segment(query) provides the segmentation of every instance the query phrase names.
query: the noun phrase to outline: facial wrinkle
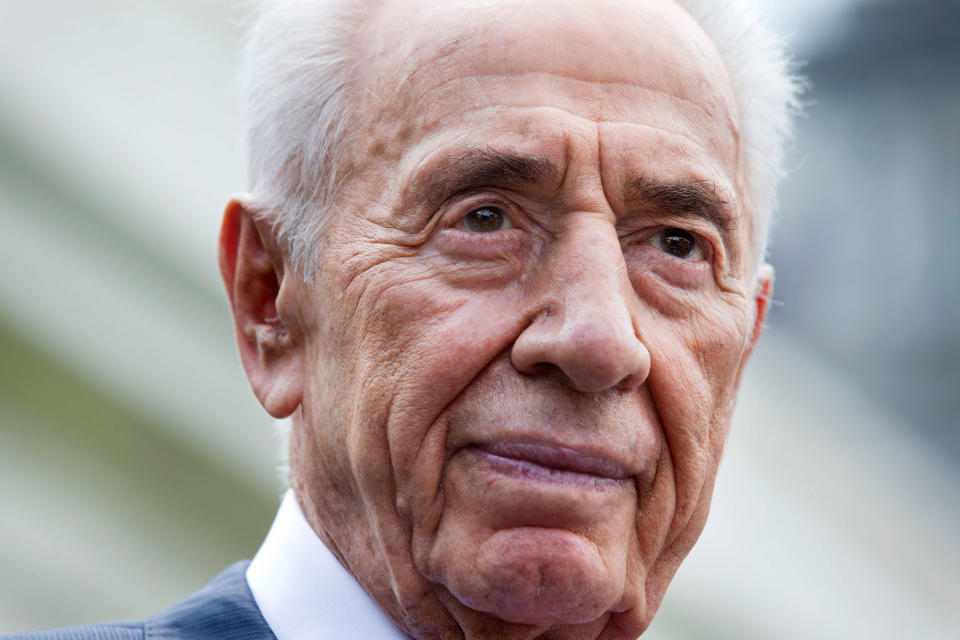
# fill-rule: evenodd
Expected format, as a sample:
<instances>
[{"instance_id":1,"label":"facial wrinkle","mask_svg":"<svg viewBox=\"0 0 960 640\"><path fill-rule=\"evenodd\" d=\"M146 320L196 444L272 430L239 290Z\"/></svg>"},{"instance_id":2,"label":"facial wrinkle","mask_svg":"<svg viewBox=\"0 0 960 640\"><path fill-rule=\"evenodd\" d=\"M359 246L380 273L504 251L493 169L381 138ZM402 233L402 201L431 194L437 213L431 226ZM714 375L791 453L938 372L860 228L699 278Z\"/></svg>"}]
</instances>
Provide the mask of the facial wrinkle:
<instances>
[{"instance_id":1,"label":"facial wrinkle","mask_svg":"<svg viewBox=\"0 0 960 640\"><path fill-rule=\"evenodd\" d=\"M632 89L642 93L668 99L678 102L695 111L701 116L710 119L716 118L717 114L698 102L671 92L624 80L588 80L574 75L551 71L540 71L534 70L503 74L471 74L467 76L456 76L431 85L422 94L427 95L444 90L451 84L468 79L478 81L485 79L514 79L528 84L531 77L553 77L579 85L571 94L576 95L584 95L590 92L584 91L585 87L603 87ZM729 123L731 127L734 133L733 123Z\"/></svg>"}]
</instances>

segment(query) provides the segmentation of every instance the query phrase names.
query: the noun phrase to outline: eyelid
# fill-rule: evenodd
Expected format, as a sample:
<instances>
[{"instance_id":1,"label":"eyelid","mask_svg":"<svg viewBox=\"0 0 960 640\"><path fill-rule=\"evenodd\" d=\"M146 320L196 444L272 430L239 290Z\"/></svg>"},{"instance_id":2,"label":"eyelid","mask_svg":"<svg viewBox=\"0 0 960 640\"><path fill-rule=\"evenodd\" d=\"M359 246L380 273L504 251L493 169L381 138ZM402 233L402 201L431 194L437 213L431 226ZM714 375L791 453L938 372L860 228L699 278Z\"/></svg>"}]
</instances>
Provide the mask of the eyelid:
<instances>
[{"instance_id":1,"label":"eyelid","mask_svg":"<svg viewBox=\"0 0 960 640\"><path fill-rule=\"evenodd\" d=\"M462 229L472 232L481 233L489 233L500 232L515 228L511 218L500 206L481 205L476 207L472 207L462 216L458 220L455 226ZM475 229L471 229L468 220L471 214L481 210L495 211L499 213L501 226L496 229L482 232Z\"/></svg>"},{"instance_id":2,"label":"eyelid","mask_svg":"<svg viewBox=\"0 0 960 640\"><path fill-rule=\"evenodd\" d=\"M708 254L708 247L706 242L700 235L693 231L679 227L669 226L663 226L658 229L648 237L647 242L653 245L671 257L686 262L698 262L706 259ZM693 239L695 246L694 254L690 257L683 258L670 255L662 241L662 236L674 229L685 232L690 235Z\"/></svg>"},{"instance_id":3,"label":"eyelid","mask_svg":"<svg viewBox=\"0 0 960 640\"><path fill-rule=\"evenodd\" d=\"M718 252L717 244L722 242L718 232L709 223L698 224L694 221L684 220L671 220L667 219L635 231L623 235L622 245L635 244L652 244L652 240L659 234L670 229L677 229L689 233L694 239L702 254L701 260L712 260ZM689 262L695 260L685 259Z\"/></svg>"},{"instance_id":4,"label":"eyelid","mask_svg":"<svg viewBox=\"0 0 960 640\"><path fill-rule=\"evenodd\" d=\"M518 222L520 218L515 205L507 199L493 192L484 191L462 194L452 199L441 208L445 209L443 215L449 222L447 226L458 228L462 228L467 215L474 211L484 208L495 209L502 212L509 226L504 229L517 228L521 226Z\"/></svg>"}]
</instances>

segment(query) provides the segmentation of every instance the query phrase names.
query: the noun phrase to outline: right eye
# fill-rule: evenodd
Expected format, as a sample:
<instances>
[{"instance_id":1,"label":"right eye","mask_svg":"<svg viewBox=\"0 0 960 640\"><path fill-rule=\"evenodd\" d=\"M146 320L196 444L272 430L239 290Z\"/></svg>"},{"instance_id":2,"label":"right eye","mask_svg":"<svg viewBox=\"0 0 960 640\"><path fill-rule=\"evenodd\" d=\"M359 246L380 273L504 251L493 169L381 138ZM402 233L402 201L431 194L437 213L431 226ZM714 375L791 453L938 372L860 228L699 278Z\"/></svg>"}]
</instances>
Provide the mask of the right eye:
<instances>
[{"instance_id":1,"label":"right eye","mask_svg":"<svg viewBox=\"0 0 960 640\"><path fill-rule=\"evenodd\" d=\"M490 233L513 228L513 225L507 215L500 208L484 206L471 210L462 220L462 227L469 231L477 233Z\"/></svg>"}]
</instances>

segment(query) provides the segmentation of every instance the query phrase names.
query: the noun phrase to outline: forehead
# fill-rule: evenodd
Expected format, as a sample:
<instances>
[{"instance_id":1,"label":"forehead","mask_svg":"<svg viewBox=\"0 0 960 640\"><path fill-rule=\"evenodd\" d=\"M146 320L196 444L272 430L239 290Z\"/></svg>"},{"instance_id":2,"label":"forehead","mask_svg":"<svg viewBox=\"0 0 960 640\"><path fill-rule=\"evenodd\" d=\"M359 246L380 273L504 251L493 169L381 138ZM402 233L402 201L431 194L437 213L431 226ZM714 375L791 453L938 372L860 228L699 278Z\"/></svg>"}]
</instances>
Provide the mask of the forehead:
<instances>
[{"instance_id":1,"label":"forehead","mask_svg":"<svg viewBox=\"0 0 960 640\"><path fill-rule=\"evenodd\" d=\"M685 164L711 165L708 174L723 173L731 186L737 181L738 128L732 88L714 45L691 18L671 0L513 0L428 2L417 0L387 0L373 16L360 39L359 106L354 138L364 150L354 156L378 155L396 161L440 131L448 135L445 144L455 143L458 136L463 144L476 145L479 140L525 146L525 139L563 149L577 131L592 128L608 141L606 152L618 163L638 155L674 161L681 173Z\"/></svg>"}]
</instances>

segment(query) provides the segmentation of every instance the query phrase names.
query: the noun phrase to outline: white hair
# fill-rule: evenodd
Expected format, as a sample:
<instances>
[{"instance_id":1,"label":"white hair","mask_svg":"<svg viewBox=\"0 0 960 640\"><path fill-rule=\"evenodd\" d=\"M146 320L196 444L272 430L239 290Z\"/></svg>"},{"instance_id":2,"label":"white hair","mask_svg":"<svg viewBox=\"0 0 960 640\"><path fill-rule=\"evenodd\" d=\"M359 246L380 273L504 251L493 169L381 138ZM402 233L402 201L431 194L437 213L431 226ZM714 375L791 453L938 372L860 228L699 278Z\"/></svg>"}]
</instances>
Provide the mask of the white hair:
<instances>
[{"instance_id":1,"label":"white hair","mask_svg":"<svg viewBox=\"0 0 960 640\"><path fill-rule=\"evenodd\" d=\"M350 122L351 108L349 92L356 54L351 45L375 0L262 0L246 49L244 92L247 112L249 176L254 208L273 226L295 270L305 278L315 271L322 249L322 227L337 194L342 143ZM754 214L753 273L765 257L771 221L777 206L776 189L782 173L783 156L802 85L793 73L783 42L738 0L676 0L700 25L716 45L733 84L741 126L741 159Z\"/></svg>"},{"instance_id":2,"label":"white hair","mask_svg":"<svg viewBox=\"0 0 960 640\"><path fill-rule=\"evenodd\" d=\"M314 272L321 251L322 227L337 191L337 175L350 109L347 98L355 59L351 42L364 23L362 15L372 0L261 0L259 13L248 36L243 74L243 92L246 105L249 182L253 207L260 216L270 221L296 272L305 277Z\"/></svg>"}]
</instances>

